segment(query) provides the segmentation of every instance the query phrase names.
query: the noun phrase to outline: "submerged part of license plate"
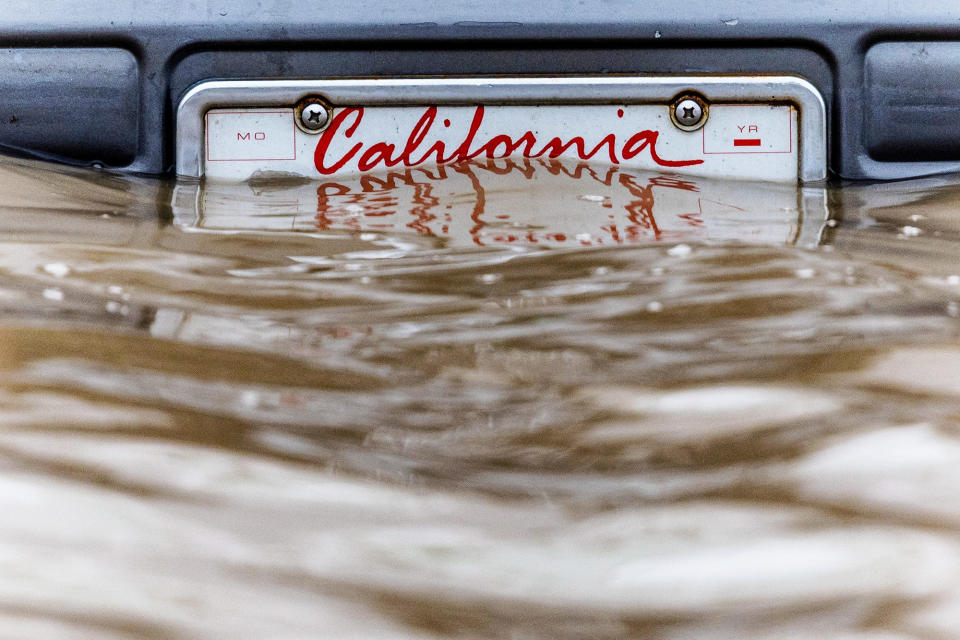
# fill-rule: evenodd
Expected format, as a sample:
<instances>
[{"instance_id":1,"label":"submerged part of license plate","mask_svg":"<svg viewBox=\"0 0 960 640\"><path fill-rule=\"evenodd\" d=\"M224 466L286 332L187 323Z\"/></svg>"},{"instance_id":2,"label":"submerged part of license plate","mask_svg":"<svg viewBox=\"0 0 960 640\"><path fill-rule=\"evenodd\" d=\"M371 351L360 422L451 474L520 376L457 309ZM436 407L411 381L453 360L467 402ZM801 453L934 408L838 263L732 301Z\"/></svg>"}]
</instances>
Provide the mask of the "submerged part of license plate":
<instances>
[{"instance_id":1,"label":"submerged part of license plate","mask_svg":"<svg viewBox=\"0 0 960 640\"><path fill-rule=\"evenodd\" d=\"M412 245L423 248L479 246L573 247L733 240L749 243L816 247L828 215L825 188L782 183L752 183L674 176L615 167L586 166L556 159L544 162L510 158L466 161L450 166L412 168L383 174L340 176L325 180L182 183L177 185L172 202L175 223L185 230L220 233L257 232L305 234L344 241L358 233L373 242L395 247Z\"/></svg>"},{"instance_id":2,"label":"submerged part of license plate","mask_svg":"<svg viewBox=\"0 0 960 640\"><path fill-rule=\"evenodd\" d=\"M542 162L557 160L618 165L625 168L709 177L781 181L816 181L826 176L825 107L819 92L805 80L790 76L732 77L728 76L630 77L619 76L591 78L521 78L210 81L195 86L182 100L177 115L177 172L182 176L241 181L257 176L300 176L315 179L509 157Z\"/></svg>"}]
</instances>

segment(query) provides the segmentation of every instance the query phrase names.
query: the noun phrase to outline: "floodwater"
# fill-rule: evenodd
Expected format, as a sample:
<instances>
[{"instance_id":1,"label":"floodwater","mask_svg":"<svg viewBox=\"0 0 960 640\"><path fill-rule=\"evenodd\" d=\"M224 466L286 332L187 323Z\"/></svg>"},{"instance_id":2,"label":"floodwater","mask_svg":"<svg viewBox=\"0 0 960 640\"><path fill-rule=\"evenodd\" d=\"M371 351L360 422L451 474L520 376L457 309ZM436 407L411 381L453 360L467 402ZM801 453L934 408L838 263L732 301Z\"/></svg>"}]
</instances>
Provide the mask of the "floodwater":
<instances>
[{"instance_id":1,"label":"floodwater","mask_svg":"<svg viewBox=\"0 0 960 640\"><path fill-rule=\"evenodd\" d=\"M955 639L960 620L960 181L952 178L826 188L715 182L560 165L487 163L322 184L264 177L249 185L193 185L126 179L6 159L0 172L0 637L18 638L685 639Z\"/></svg>"}]
</instances>

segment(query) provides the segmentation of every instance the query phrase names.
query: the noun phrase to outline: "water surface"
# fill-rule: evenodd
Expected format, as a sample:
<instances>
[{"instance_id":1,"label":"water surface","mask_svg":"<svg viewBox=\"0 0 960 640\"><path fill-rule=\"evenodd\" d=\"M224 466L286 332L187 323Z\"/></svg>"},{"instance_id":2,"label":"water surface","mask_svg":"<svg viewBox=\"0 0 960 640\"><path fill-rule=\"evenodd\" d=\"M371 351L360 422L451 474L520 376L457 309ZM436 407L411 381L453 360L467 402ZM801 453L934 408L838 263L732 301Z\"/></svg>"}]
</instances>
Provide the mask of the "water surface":
<instances>
[{"instance_id":1,"label":"water surface","mask_svg":"<svg viewBox=\"0 0 960 640\"><path fill-rule=\"evenodd\" d=\"M190 185L120 178L8 160L0 164L0 592L0 636L24 638L718 638L953 638L960 620L960 185L953 178L825 188L725 183L588 168L492 163L320 185L265 177L252 185Z\"/></svg>"}]
</instances>

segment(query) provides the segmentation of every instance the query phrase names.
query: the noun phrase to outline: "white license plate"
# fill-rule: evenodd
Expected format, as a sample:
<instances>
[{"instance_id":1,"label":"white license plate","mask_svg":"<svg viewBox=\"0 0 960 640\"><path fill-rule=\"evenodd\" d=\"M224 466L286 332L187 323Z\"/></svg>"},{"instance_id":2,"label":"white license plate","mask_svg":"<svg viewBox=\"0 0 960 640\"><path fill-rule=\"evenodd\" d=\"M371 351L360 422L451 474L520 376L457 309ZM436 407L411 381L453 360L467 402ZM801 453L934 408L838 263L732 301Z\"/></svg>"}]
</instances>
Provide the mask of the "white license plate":
<instances>
[{"instance_id":1,"label":"white license plate","mask_svg":"<svg viewBox=\"0 0 960 640\"><path fill-rule=\"evenodd\" d=\"M575 162L704 177L781 181L810 181L825 178L826 152L823 102L813 85L794 77L739 78L708 76L679 78L521 78L292 81L212 81L196 86L183 100L178 111L177 161L179 175L237 182L264 175L299 176L323 181L336 177L505 158ZM678 99L694 95L704 106L704 117L694 126L685 127L672 116ZM326 103L325 128L312 132L300 124L300 106L312 98Z\"/></svg>"}]
</instances>

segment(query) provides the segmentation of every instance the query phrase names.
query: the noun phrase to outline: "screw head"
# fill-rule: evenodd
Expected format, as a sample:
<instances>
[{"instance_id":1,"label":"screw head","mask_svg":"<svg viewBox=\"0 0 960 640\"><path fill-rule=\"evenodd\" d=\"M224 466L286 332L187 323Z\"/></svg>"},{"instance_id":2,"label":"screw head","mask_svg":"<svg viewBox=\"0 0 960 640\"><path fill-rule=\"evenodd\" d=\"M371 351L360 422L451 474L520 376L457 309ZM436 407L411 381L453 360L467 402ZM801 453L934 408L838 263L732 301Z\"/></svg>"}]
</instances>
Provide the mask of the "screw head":
<instances>
[{"instance_id":1,"label":"screw head","mask_svg":"<svg viewBox=\"0 0 960 640\"><path fill-rule=\"evenodd\" d=\"M690 98L686 98L678 102L674 108L674 116L677 122L686 127L696 126L702 119L704 114L703 109L698 102Z\"/></svg>"},{"instance_id":2,"label":"screw head","mask_svg":"<svg viewBox=\"0 0 960 640\"><path fill-rule=\"evenodd\" d=\"M303 127L310 131L320 131L328 124L329 116L327 109L322 105L318 103L311 103L303 106L300 113L300 120Z\"/></svg>"}]
</instances>

